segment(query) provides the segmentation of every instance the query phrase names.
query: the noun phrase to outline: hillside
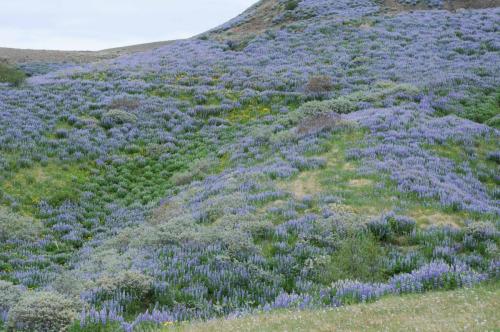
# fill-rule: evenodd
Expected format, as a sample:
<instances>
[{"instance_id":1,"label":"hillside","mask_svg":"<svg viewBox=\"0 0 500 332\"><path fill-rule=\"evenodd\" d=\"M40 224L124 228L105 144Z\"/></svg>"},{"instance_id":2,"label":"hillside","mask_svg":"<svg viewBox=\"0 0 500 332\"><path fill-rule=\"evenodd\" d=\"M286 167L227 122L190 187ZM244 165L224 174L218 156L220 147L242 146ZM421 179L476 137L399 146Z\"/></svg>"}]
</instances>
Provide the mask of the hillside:
<instances>
[{"instance_id":1,"label":"hillside","mask_svg":"<svg viewBox=\"0 0 500 332\"><path fill-rule=\"evenodd\" d=\"M200 36L88 63L62 63L49 58L17 64L29 76L23 84L19 70L7 68L0 84L0 329L20 331L128 331L175 326L174 322L205 320L272 310L316 310L312 317L329 308L379 300L399 301L398 296L424 302L435 295L412 298L408 294L471 287L500 277L500 45L497 1L468 1L266 0L258 3L233 20Z\"/></svg>"}]
</instances>

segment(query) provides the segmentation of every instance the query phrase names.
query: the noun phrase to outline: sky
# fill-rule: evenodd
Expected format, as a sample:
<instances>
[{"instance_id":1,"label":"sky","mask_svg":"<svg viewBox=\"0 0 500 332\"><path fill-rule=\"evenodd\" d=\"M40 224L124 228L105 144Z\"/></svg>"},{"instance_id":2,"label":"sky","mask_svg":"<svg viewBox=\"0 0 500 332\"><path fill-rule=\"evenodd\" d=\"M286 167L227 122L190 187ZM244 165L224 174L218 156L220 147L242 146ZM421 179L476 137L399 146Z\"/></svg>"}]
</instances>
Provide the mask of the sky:
<instances>
[{"instance_id":1,"label":"sky","mask_svg":"<svg viewBox=\"0 0 500 332\"><path fill-rule=\"evenodd\" d=\"M255 0L0 0L0 47L64 50L96 50L151 42L185 38L193 36L217 26L236 16L257 1Z\"/></svg>"}]
</instances>

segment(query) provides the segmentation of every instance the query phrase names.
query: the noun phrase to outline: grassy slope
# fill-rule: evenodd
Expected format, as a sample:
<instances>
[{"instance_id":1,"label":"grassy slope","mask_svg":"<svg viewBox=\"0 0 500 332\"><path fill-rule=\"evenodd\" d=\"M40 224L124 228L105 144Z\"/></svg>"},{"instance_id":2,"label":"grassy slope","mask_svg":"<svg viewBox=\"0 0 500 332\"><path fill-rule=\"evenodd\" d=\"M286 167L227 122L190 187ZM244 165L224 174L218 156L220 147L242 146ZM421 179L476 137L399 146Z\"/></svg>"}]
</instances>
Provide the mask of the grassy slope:
<instances>
[{"instance_id":1,"label":"grassy slope","mask_svg":"<svg viewBox=\"0 0 500 332\"><path fill-rule=\"evenodd\" d=\"M399 297L391 296L374 303L354 305L332 309L308 311L282 311L245 317L240 319L216 320L205 323L197 323L164 329L164 331L304 331L454 331L500 331L500 283L480 286L472 289L463 289L447 292L437 292Z\"/></svg>"}]
</instances>

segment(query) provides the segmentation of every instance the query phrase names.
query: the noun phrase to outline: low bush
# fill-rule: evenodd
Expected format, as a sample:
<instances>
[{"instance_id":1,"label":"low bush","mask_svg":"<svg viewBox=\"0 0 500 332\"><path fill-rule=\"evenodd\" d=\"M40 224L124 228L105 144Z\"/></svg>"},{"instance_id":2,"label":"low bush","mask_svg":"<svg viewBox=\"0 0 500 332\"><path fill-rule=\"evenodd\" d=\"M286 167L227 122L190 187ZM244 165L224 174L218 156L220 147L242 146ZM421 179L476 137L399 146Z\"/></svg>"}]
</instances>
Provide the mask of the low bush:
<instances>
[{"instance_id":1,"label":"low bush","mask_svg":"<svg viewBox=\"0 0 500 332\"><path fill-rule=\"evenodd\" d=\"M124 271L114 275L106 275L98 279L95 284L100 293L106 296L111 296L120 291L125 291L141 298L151 291L152 283L152 279L149 277L137 271Z\"/></svg>"},{"instance_id":2,"label":"low bush","mask_svg":"<svg viewBox=\"0 0 500 332\"><path fill-rule=\"evenodd\" d=\"M367 225L368 230L379 240L382 241L387 241L391 238L393 234L392 231L391 226L387 220L388 219L382 218L381 218L370 221Z\"/></svg>"},{"instance_id":3,"label":"low bush","mask_svg":"<svg viewBox=\"0 0 500 332\"><path fill-rule=\"evenodd\" d=\"M42 227L40 223L29 217L23 216L16 213L10 211L6 208L0 207L0 243L12 239L23 240L28 241L32 241L37 239L41 231Z\"/></svg>"},{"instance_id":4,"label":"low bush","mask_svg":"<svg viewBox=\"0 0 500 332\"><path fill-rule=\"evenodd\" d=\"M8 311L19 301L23 293L23 288L15 285L8 281L0 280L0 313Z\"/></svg>"},{"instance_id":5,"label":"low bush","mask_svg":"<svg viewBox=\"0 0 500 332\"><path fill-rule=\"evenodd\" d=\"M210 158L205 158L207 159L202 159L198 161L191 166L189 170L181 172L176 173L172 176L171 180L176 186L183 185L187 184L195 180L201 180L205 176L209 174L213 170L215 170L218 165L217 160Z\"/></svg>"},{"instance_id":6,"label":"low bush","mask_svg":"<svg viewBox=\"0 0 500 332\"><path fill-rule=\"evenodd\" d=\"M236 51L242 51L248 45L248 41L244 40L236 41L232 40L228 40L227 42L226 40L226 45L225 50Z\"/></svg>"},{"instance_id":7,"label":"low bush","mask_svg":"<svg viewBox=\"0 0 500 332\"><path fill-rule=\"evenodd\" d=\"M15 68L13 68L5 64L0 63L0 83L6 83L10 84L14 86L18 86L22 85L26 78L26 75L21 71Z\"/></svg>"},{"instance_id":8,"label":"low bush","mask_svg":"<svg viewBox=\"0 0 500 332\"><path fill-rule=\"evenodd\" d=\"M333 84L332 80L329 76L321 75L316 76L312 76L306 84L305 89L306 94L312 97L322 97L326 96L330 92L331 92L333 88Z\"/></svg>"},{"instance_id":9,"label":"low bush","mask_svg":"<svg viewBox=\"0 0 500 332\"><path fill-rule=\"evenodd\" d=\"M359 234L352 235L342 241L337 251L331 257L330 261L323 268L319 270L318 276L320 283L327 284L339 280L349 279L358 280L366 282L373 282L383 280L384 274L384 250L377 242L371 234Z\"/></svg>"},{"instance_id":10,"label":"low bush","mask_svg":"<svg viewBox=\"0 0 500 332\"><path fill-rule=\"evenodd\" d=\"M398 235L408 235L412 233L415 229L416 227L416 222L414 219L404 216L400 216L395 215L387 217L390 227L393 232Z\"/></svg>"},{"instance_id":11,"label":"low bush","mask_svg":"<svg viewBox=\"0 0 500 332\"><path fill-rule=\"evenodd\" d=\"M367 225L368 229L378 240L383 241L390 241L395 235L397 236L410 235L416 228L416 222L414 219L404 216L400 216L393 213L388 213L390 214L385 215L378 219L370 221Z\"/></svg>"},{"instance_id":12,"label":"low bush","mask_svg":"<svg viewBox=\"0 0 500 332\"><path fill-rule=\"evenodd\" d=\"M339 98L323 101L313 101L305 103L299 108L299 112L310 116L314 115L318 115L328 113L332 113L345 114L353 112L358 109L356 104L352 101L344 97L339 97Z\"/></svg>"},{"instance_id":13,"label":"low bush","mask_svg":"<svg viewBox=\"0 0 500 332\"><path fill-rule=\"evenodd\" d=\"M102 126L109 129L117 125L119 125L127 123L134 123L137 121L137 117L133 114L129 113L129 112L117 109L112 109L107 112L102 116L101 123Z\"/></svg>"},{"instance_id":14,"label":"low bush","mask_svg":"<svg viewBox=\"0 0 500 332\"><path fill-rule=\"evenodd\" d=\"M298 6L300 2L300 0L287 0L285 4L285 9L290 11L295 10Z\"/></svg>"},{"instance_id":15,"label":"low bush","mask_svg":"<svg viewBox=\"0 0 500 332\"><path fill-rule=\"evenodd\" d=\"M496 164L500 164L500 150L499 150L497 151L496 151L488 153L487 158L489 160L498 163Z\"/></svg>"},{"instance_id":16,"label":"low bush","mask_svg":"<svg viewBox=\"0 0 500 332\"><path fill-rule=\"evenodd\" d=\"M327 114L321 114L314 116L309 117L300 122L296 130L298 135L302 136L314 134L327 130L335 128L339 124L340 120L340 115L333 113Z\"/></svg>"},{"instance_id":17,"label":"low bush","mask_svg":"<svg viewBox=\"0 0 500 332\"><path fill-rule=\"evenodd\" d=\"M57 293L47 292L35 292L33 293L26 293L9 312L7 324L9 331L27 331L50 332L56 332L65 331L76 318L79 310L79 304L72 300L67 299L63 296Z\"/></svg>"},{"instance_id":18,"label":"low bush","mask_svg":"<svg viewBox=\"0 0 500 332\"><path fill-rule=\"evenodd\" d=\"M110 109L122 109L128 111L134 110L138 108L140 105L140 101L136 99L128 97L121 97L123 98L118 98L113 100L110 105Z\"/></svg>"},{"instance_id":19,"label":"low bush","mask_svg":"<svg viewBox=\"0 0 500 332\"><path fill-rule=\"evenodd\" d=\"M466 230L466 234L470 236L479 241L484 241L490 239L492 240L497 239L500 234L500 232L496 229L495 225L489 222L472 222L467 225Z\"/></svg>"},{"instance_id":20,"label":"low bush","mask_svg":"<svg viewBox=\"0 0 500 332\"><path fill-rule=\"evenodd\" d=\"M491 127L498 129L500 129L500 114L497 114L486 121L485 124L486 124Z\"/></svg>"},{"instance_id":21,"label":"low bush","mask_svg":"<svg viewBox=\"0 0 500 332\"><path fill-rule=\"evenodd\" d=\"M462 100L462 106L464 109L464 113L461 115L466 118L477 122L489 124L487 125L498 128L500 112L500 91L487 95L481 95L480 97L474 98L470 100Z\"/></svg>"}]
</instances>

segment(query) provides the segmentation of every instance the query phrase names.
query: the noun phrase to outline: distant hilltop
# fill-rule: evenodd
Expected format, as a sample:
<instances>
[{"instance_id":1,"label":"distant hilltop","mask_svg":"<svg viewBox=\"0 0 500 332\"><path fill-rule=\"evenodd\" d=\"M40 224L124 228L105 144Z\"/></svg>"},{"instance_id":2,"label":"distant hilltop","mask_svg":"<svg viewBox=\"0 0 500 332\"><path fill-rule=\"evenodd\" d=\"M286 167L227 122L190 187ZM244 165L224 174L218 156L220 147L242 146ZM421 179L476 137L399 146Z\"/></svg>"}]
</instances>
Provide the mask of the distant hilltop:
<instances>
[{"instance_id":1,"label":"distant hilltop","mask_svg":"<svg viewBox=\"0 0 500 332\"><path fill-rule=\"evenodd\" d=\"M293 11L301 0L261 0L241 14L235 18L217 28L200 35L216 39L244 39L256 35L274 27L278 28L287 22L287 12ZM0 62L6 62L11 64L36 62L51 63L71 63L78 64L94 62L113 58L123 55L151 50L166 45L172 41L155 42L108 49L97 51L73 51L41 50L21 49L0 47ZM430 9L456 10L461 9L475 9L495 7L500 7L500 0L378 0L380 10L389 14L396 14L403 11Z\"/></svg>"}]
</instances>

